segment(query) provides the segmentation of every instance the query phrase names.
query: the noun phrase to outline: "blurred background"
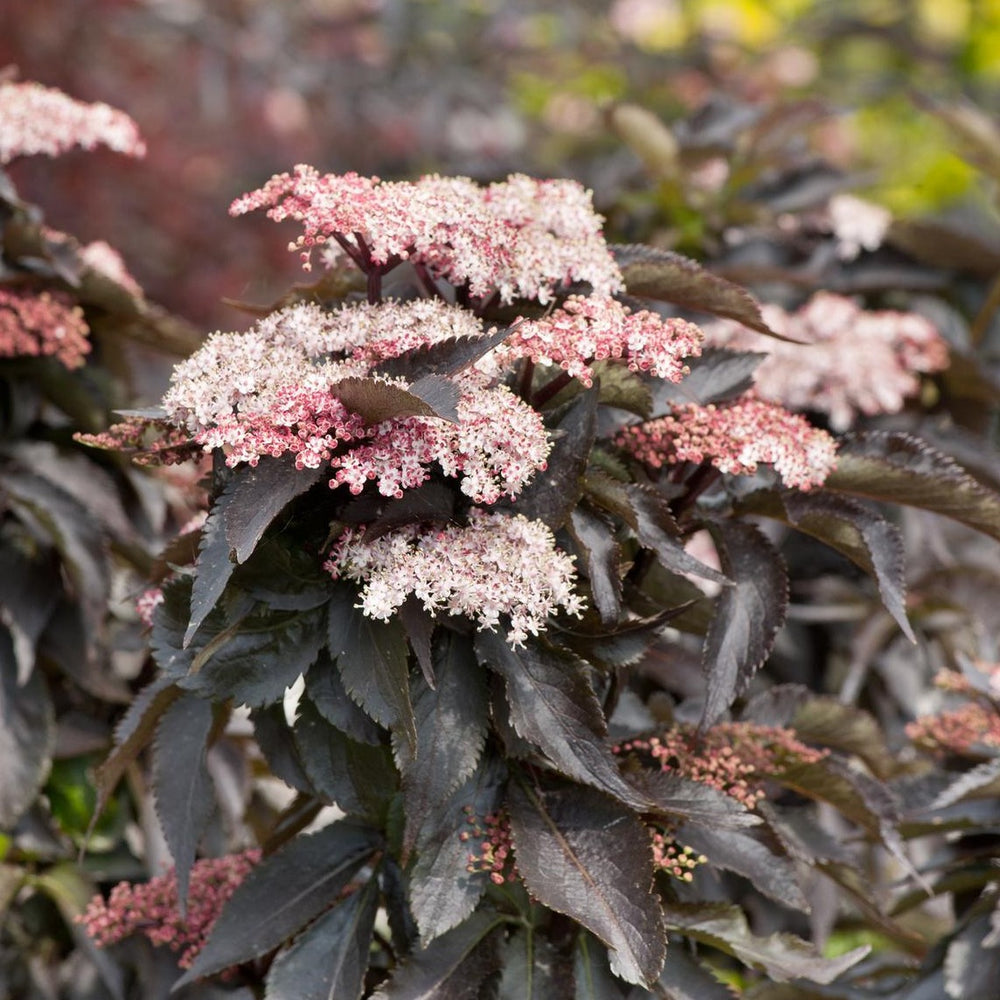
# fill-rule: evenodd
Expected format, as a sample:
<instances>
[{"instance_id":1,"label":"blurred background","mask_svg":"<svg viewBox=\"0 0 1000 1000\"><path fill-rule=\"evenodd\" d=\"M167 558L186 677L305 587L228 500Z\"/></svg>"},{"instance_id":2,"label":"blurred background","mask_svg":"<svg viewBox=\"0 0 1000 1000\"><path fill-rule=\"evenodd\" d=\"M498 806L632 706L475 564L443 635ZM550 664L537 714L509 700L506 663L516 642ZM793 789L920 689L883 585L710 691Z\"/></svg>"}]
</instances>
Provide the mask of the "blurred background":
<instances>
[{"instance_id":1,"label":"blurred background","mask_svg":"<svg viewBox=\"0 0 1000 1000\"><path fill-rule=\"evenodd\" d=\"M649 169L621 137L610 109L621 101L640 106L670 125L711 107L716 117L701 123L703 136L725 107L731 132L733 115L806 97L819 101L802 136L826 162L854 171L863 195L907 216L934 211L978 197L974 171L955 155L944 128L916 105L913 93L972 98L984 110L996 108L1000 77L1000 0L621 0L567 4L505 0L299 0L3 0L0 10L0 66L88 101L103 100L132 114L149 143L148 159L138 163L105 152L76 154L10 169L23 195L44 205L49 223L85 239L107 239L119 249L149 296L204 328L239 328L248 319L222 300L270 301L302 274L282 235L264 217L227 218L230 199L301 161L335 173L350 170L396 179L438 170L488 180L512 171L577 178L590 185L617 238L642 238L698 255L700 215L666 217L648 210ZM615 233L616 206L629 216L633 232Z\"/></svg>"}]
</instances>

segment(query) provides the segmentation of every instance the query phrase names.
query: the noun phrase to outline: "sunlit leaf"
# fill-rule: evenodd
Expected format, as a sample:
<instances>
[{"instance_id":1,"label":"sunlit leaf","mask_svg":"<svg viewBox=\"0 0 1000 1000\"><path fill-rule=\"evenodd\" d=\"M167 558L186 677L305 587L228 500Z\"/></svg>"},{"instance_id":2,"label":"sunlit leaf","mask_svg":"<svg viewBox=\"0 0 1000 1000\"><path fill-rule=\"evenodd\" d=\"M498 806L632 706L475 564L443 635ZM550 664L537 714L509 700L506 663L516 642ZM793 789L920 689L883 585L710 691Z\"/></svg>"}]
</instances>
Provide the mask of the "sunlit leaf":
<instances>
[{"instance_id":1,"label":"sunlit leaf","mask_svg":"<svg viewBox=\"0 0 1000 1000\"><path fill-rule=\"evenodd\" d=\"M649 833L630 810L605 795L588 788L566 784L531 788L522 780L512 785L508 793L508 808L519 872L532 895L551 909L572 917L603 941L613 952L611 963L615 973L628 982L649 985L657 978L663 965L666 943L661 920L659 898L652 893L652 863Z\"/></svg>"}]
</instances>

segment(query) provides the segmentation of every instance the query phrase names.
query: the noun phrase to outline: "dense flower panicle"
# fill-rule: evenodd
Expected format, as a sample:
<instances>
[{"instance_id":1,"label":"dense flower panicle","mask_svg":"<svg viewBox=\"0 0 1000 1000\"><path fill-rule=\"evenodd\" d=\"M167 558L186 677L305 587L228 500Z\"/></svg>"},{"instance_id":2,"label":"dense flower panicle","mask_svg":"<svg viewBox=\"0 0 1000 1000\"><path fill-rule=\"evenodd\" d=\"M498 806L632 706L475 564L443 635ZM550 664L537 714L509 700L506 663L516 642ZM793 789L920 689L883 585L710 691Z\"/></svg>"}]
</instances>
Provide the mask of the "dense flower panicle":
<instances>
[{"instance_id":1,"label":"dense flower panicle","mask_svg":"<svg viewBox=\"0 0 1000 1000\"><path fill-rule=\"evenodd\" d=\"M362 584L360 606L367 616L387 621L411 594L415 596L429 612L468 616L482 629L496 629L503 614L511 619L507 640L513 646L522 645L529 634L537 635L550 615L561 609L567 614L580 615L584 603L573 589L575 576L572 556L558 550L552 533L544 523L518 515L511 517L472 509L467 526L450 525L442 529L423 531L411 525L366 541L363 529L345 531L323 566L335 578L347 578Z\"/></svg>"},{"instance_id":2,"label":"dense flower panicle","mask_svg":"<svg viewBox=\"0 0 1000 1000\"><path fill-rule=\"evenodd\" d=\"M429 476L429 468L435 461L447 477L461 477L460 490L477 503L492 504L505 495L514 499L536 472L544 469L551 444L540 415L504 386L480 387L473 376L458 379L465 389L457 404L458 423L437 418L420 416L392 419L364 432L366 439L328 461L336 471L330 482L331 488L346 484L353 493L360 493L367 481L374 481L381 495L400 497L405 490L421 485Z\"/></svg>"},{"instance_id":3,"label":"dense flower panicle","mask_svg":"<svg viewBox=\"0 0 1000 1000\"><path fill-rule=\"evenodd\" d=\"M976 753L978 748L1000 748L1000 663L989 663L977 660L972 665L983 675L979 682L974 682L969 675L950 670L941 670L934 679L935 686L951 693L966 695L972 700L961 706L938 714L923 716L907 725L906 732L910 739L932 751L961 754Z\"/></svg>"},{"instance_id":4,"label":"dense flower panicle","mask_svg":"<svg viewBox=\"0 0 1000 1000\"><path fill-rule=\"evenodd\" d=\"M670 415L622 429L616 439L617 444L652 469L688 461L696 463L707 462L720 471L729 474L755 474L759 463L772 466L787 486L806 491L822 484L835 465L836 441L824 431L813 427L803 418L776 404L747 395L725 404L675 404Z\"/></svg>"},{"instance_id":5,"label":"dense flower panicle","mask_svg":"<svg viewBox=\"0 0 1000 1000\"><path fill-rule=\"evenodd\" d=\"M913 741L935 752L948 752L962 755L976 752L976 747L1000 749L1000 710L995 706L974 702L970 702L963 706L934 715L923 716L906 726L907 736Z\"/></svg>"},{"instance_id":6,"label":"dense flower panicle","mask_svg":"<svg viewBox=\"0 0 1000 1000\"><path fill-rule=\"evenodd\" d=\"M89 150L101 145L130 156L140 157L145 154L145 147L135 123L127 114L101 102L87 103L76 100L56 89L29 82L21 83L0 83L0 164L7 164L17 157L39 154L57 156L76 146Z\"/></svg>"},{"instance_id":7,"label":"dense flower panicle","mask_svg":"<svg viewBox=\"0 0 1000 1000\"><path fill-rule=\"evenodd\" d=\"M472 296L484 298L496 291L503 303L522 297L548 302L554 289L576 282L588 282L598 294L609 295L623 288L621 274L601 234L602 219L594 212L590 193L571 180L539 181L519 175L483 189L467 178L430 175L413 182L384 182L355 174L323 175L308 165L299 165L290 173L276 175L261 188L233 201L230 211L235 215L263 208L274 221L292 219L301 223L304 231L291 246L300 251L307 268L314 248L323 247L329 263L347 256L362 268L376 267L385 271L404 259L457 286L467 285Z\"/></svg>"},{"instance_id":8,"label":"dense flower panicle","mask_svg":"<svg viewBox=\"0 0 1000 1000\"><path fill-rule=\"evenodd\" d=\"M588 386L592 384L593 372L590 362L612 358L624 358L632 371L647 371L653 375L674 382L679 382L688 371L683 359L701 354L702 333L697 326L679 318L665 319L650 311L633 312L612 298L573 295L558 309L540 319L520 322L508 338L481 363L482 370L490 371L495 366L502 366L519 357L529 357L533 362L558 365Z\"/></svg>"},{"instance_id":9,"label":"dense flower panicle","mask_svg":"<svg viewBox=\"0 0 1000 1000\"><path fill-rule=\"evenodd\" d=\"M757 395L797 411L814 410L826 413L834 430L848 429L858 414L898 413L906 399L916 394L920 385L919 374L942 370L949 364L948 346L932 323L918 314L893 311L865 311L850 298L822 291L791 315L775 305L765 305L761 313L773 330L802 343L793 344L762 336L728 320L705 325L706 345L768 353L754 374Z\"/></svg>"},{"instance_id":10,"label":"dense flower panicle","mask_svg":"<svg viewBox=\"0 0 1000 1000\"><path fill-rule=\"evenodd\" d=\"M104 947L117 943L134 934L142 934L155 945L166 945L175 952L180 952L179 966L189 969L206 941L223 907L260 858L259 848L239 853L196 862L191 869L186 920L180 916L176 873L174 869L145 883L122 882L113 888L107 902L97 896L78 919L98 945Z\"/></svg>"},{"instance_id":11,"label":"dense flower panicle","mask_svg":"<svg viewBox=\"0 0 1000 1000\"><path fill-rule=\"evenodd\" d=\"M69 369L81 366L90 350L89 330L81 308L75 305L68 296L60 292L35 292L0 288L0 357L43 356L54 357Z\"/></svg>"},{"instance_id":12,"label":"dense flower panicle","mask_svg":"<svg viewBox=\"0 0 1000 1000\"><path fill-rule=\"evenodd\" d=\"M716 788L752 809L765 797L765 784L769 776L788 763L814 763L828 755L828 751L812 748L798 740L792 729L741 722L719 723L699 736L694 727L675 726L655 737L627 741L613 748L617 754L632 753L650 757L661 769Z\"/></svg>"},{"instance_id":13,"label":"dense flower panicle","mask_svg":"<svg viewBox=\"0 0 1000 1000\"><path fill-rule=\"evenodd\" d=\"M346 485L357 494L372 480L383 495L395 496L426 481L430 466L436 461L447 476L462 477L461 490L480 503L493 503L504 494L514 497L537 471L544 468L550 445L541 416L502 385L491 387L480 373L471 370L454 378L461 392L457 405L458 423L431 416L399 417L369 427L336 396L336 384L345 378L369 376L372 365L386 358L457 337L483 336L481 326L468 311L428 299L405 303L357 304L330 313L311 305L298 305L271 315L244 333L216 333L191 357L176 367L163 403L168 420L187 429L205 450L222 449L230 466L244 462L255 466L262 456L293 455L299 468L332 468L331 487ZM382 381L406 388L405 380L377 376Z\"/></svg>"}]
</instances>

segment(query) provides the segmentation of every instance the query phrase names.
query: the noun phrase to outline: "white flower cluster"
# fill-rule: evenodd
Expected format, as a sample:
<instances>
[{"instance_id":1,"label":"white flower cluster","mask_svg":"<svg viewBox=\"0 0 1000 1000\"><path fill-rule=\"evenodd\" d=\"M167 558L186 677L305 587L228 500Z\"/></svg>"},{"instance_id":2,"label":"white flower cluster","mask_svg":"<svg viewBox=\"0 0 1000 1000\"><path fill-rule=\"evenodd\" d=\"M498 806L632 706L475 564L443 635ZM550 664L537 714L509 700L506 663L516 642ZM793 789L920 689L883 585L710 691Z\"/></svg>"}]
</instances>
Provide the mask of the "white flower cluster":
<instances>
[{"instance_id":1,"label":"white flower cluster","mask_svg":"<svg viewBox=\"0 0 1000 1000\"><path fill-rule=\"evenodd\" d=\"M8 163L17 157L37 154L56 156L76 146L89 150L101 145L127 155L139 157L145 155L145 147L135 123L128 115L101 102L89 103L80 102L53 88L48 88L32 82L18 83L0 83L0 165Z\"/></svg>"},{"instance_id":2,"label":"white flower cluster","mask_svg":"<svg viewBox=\"0 0 1000 1000\"><path fill-rule=\"evenodd\" d=\"M387 533L367 542L362 531L348 530L338 541L324 567L336 578L346 578L363 584L360 607L367 616L387 621L411 594L415 596L429 612L468 616L482 629L495 630L503 615L511 619L506 641L515 648L544 628L547 618L561 608L565 613L579 616L584 603L573 589L574 575L573 557L557 549L553 535L545 524L519 515L511 517L472 509L467 526L452 525L439 530L424 531L412 526Z\"/></svg>"}]
</instances>

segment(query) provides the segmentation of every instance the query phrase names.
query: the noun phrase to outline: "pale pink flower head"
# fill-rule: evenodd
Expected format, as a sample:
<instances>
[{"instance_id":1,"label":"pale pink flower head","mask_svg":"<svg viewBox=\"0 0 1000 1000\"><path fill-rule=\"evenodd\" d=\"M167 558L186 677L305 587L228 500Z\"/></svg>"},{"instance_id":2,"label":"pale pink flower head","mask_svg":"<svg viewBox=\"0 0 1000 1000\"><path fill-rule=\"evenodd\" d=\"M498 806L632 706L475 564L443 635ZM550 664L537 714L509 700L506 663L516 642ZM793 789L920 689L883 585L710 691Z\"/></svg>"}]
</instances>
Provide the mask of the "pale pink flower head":
<instances>
[{"instance_id":1,"label":"pale pink flower head","mask_svg":"<svg viewBox=\"0 0 1000 1000\"><path fill-rule=\"evenodd\" d=\"M176 367L163 403L169 422L186 428L205 450L222 449L228 465L257 464L262 456L293 455L299 468L330 468L330 487L344 485L357 494L371 481L384 496L395 496L426 481L435 462L447 476L460 478L462 491L479 503L492 503L504 495L515 497L534 474L544 468L551 447L541 416L503 385L492 386L475 370L453 378L459 392L456 422L433 416L397 417L370 426L337 397L337 382L365 376L406 389L406 380L373 375L373 366L386 358L454 338L483 336L481 326L468 311L428 299L405 303L355 304L330 312L313 305L297 305L272 314L244 333L216 333L191 357Z\"/></svg>"},{"instance_id":2,"label":"pale pink flower head","mask_svg":"<svg viewBox=\"0 0 1000 1000\"><path fill-rule=\"evenodd\" d=\"M505 615L511 622L506 641L515 648L543 629L549 616L561 609L569 615L580 615L583 601L574 590L575 575L572 557L558 549L551 531L543 522L530 520L521 515L509 516L471 509L467 526L454 525L426 531L412 525L367 540L363 529L346 531L339 539L323 567L335 578L347 578L362 584L360 607L367 616L387 621L412 594L432 613L467 616L481 629L495 630Z\"/></svg>"},{"instance_id":3,"label":"pale pink flower head","mask_svg":"<svg viewBox=\"0 0 1000 1000\"><path fill-rule=\"evenodd\" d=\"M557 365L589 387L593 383L593 362L612 358L625 360L630 370L646 372L663 379L678 383L688 372L685 359L701 354L702 333L697 326L679 318L662 318L655 313L644 310L636 313L612 298L573 295L559 308L541 318L517 323L511 335L482 362L483 371L506 365L518 357L527 357L537 363Z\"/></svg>"},{"instance_id":4,"label":"pale pink flower head","mask_svg":"<svg viewBox=\"0 0 1000 1000\"><path fill-rule=\"evenodd\" d=\"M707 463L725 474L753 475L760 464L771 465L787 486L807 491L822 484L835 465L837 444L830 435L780 406L746 394L730 403L705 405L693 403L675 404L670 414L645 423L626 427L616 436L617 445L654 470L684 462Z\"/></svg>"},{"instance_id":5,"label":"pale pink flower head","mask_svg":"<svg viewBox=\"0 0 1000 1000\"><path fill-rule=\"evenodd\" d=\"M930 320L912 312L864 310L851 298L820 291L793 314L773 304L763 306L764 318L774 330L800 343L781 342L753 332L729 320L705 324L706 345L768 354L754 374L757 395L795 410L811 410L826 413L834 430L846 430L860 414L897 413L907 400L919 391L921 374L943 370L949 363L948 345Z\"/></svg>"},{"instance_id":6,"label":"pale pink flower head","mask_svg":"<svg viewBox=\"0 0 1000 1000\"><path fill-rule=\"evenodd\" d=\"M223 907L260 859L261 853L257 848L215 859L199 860L191 867L186 919L180 915L176 873L175 868L144 883L121 882L113 888L106 902L99 896L92 900L78 920L97 944L102 947L113 945L135 934L142 934L155 945L165 945L180 955L178 963L181 968L190 968L206 941Z\"/></svg>"},{"instance_id":7,"label":"pale pink flower head","mask_svg":"<svg viewBox=\"0 0 1000 1000\"><path fill-rule=\"evenodd\" d=\"M129 156L140 157L145 154L145 146L135 122L125 113L101 102L87 103L76 100L58 90L30 82L20 83L0 83L0 165L4 165L21 156L38 155L57 156L76 146L90 151L100 144Z\"/></svg>"},{"instance_id":8,"label":"pale pink flower head","mask_svg":"<svg viewBox=\"0 0 1000 1000\"><path fill-rule=\"evenodd\" d=\"M69 369L80 367L90 350L89 329L81 309L64 293L57 291L33 291L0 288L0 357L53 357Z\"/></svg>"},{"instance_id":9,"label":"pale pink flower head","mask_svg":"<svg viewBox=\"0 0 1000 1000\"><path fill-rule=\"evenodd\" d=\"M456 286L466 286L470 295L481 300L495 293L503 303L526 297L547 303L555 290L575 282L588 282L598 294L609 295L623 288L621 274L601 234L602 219L594 212L589 192L572 181L538 181L519 175L484 189L467 178L428 175L414 182L386 182L353 174L323 175L308 165L298 165L292 172L273 176L264 186L235 200L229 210L235 215L263 208L274 221L292 219L302 224L303 232L292 244L309 268L313 249L321 246L329 263L348 258L365 271L386 271L407 259L432 280L442 279Z\"/></svg>"}]
</instances>

